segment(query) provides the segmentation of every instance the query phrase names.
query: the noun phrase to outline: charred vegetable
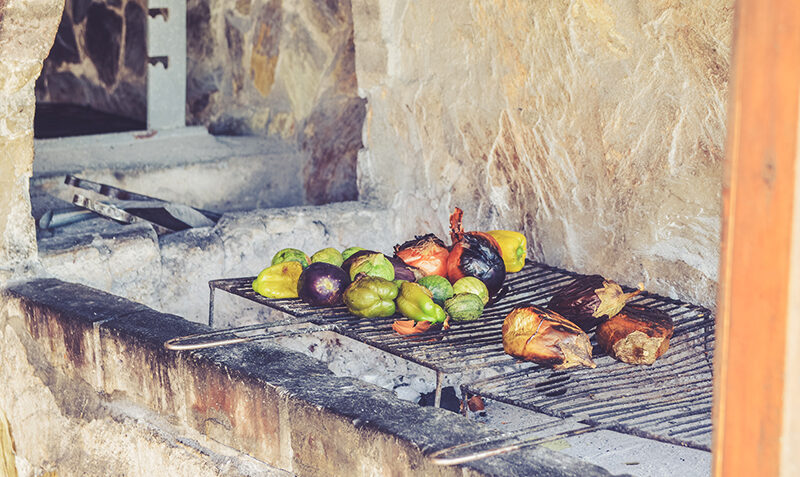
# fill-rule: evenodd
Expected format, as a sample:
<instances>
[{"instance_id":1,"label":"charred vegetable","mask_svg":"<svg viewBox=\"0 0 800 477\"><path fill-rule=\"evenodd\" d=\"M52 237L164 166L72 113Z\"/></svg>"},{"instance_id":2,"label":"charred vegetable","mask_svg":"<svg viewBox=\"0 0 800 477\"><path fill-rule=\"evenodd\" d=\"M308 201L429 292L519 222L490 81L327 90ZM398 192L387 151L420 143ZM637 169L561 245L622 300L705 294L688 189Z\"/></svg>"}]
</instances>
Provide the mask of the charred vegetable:
<instances>
[{"instance_id":1,"label":"charred vegetable","mask_svg":"<svg viewBox=\"0 0 800 477\"><path fill-rule=\"evenodd\" d=\"M370 276L380 277L390 281L395 280L394 268L390 261L381 253L373 253L359 256L352 263L349 270L349 275L351 279L355 279L356 275L363 273Z\"/></svg>"},{"instance_id":2,"label":"charred vegetable","mask_svg":"<svg viewBox=\"0 0 800 477\"><path fill-rule=\"evenodd\" d=\"M521 359L545 365L551 366L555 369L565 369L577 366L597 367L591 358L592 347L588 336L573 323L554 312L531 305L514 309L505 319L502 328L503 346L506 353Z\"/></svg>"},{"instance_id":3,"label":"charred vegetable","mask_svg":"<svg viewBox=\"0 0 800 477\"><path fill-rule=\"evenodd\" d=\"M290 261L273 265L261 271L252 284L253 290L265 297L278 299L283 298L298 298L297 286L299 278L303 270L302 265L296 261Z\"/></svg>"},{"instance_id":4,"label":"charred vegetable","mask_svg":"<svg viewBox=\"0 0 800 477\"><path fill-rule=\"evenodd\" d=\"M394 301L398 294L398 288L393 282L377 277L371 277L363 274L356 277L355 281L348 286L343 295L343 300L349 311L356 316L367 318L384 317L392 316L396 309Z\"/></svg>"},{"instance_id":5,"label":"charred vegetable","mask_svg":"<svg viewBox=\"0 0 800 477\"><path fill-rule=\"evenodd\" d=\"M395 279L409 281L413 282L424 276L420 270L407 264L397 257L386 256L387 260L391 263L394 269Z\"/></svg>"},{"instance_id":6,"label":"charred vegetable","mask_svg":"<svg viewBox=\"0 0 800 477\"><path fill-rule=\"evenodd\" d=\"M450 281L454 283L462 277L469 276L477 278L483 282L488 289L490 295L496 294L501 288L506 276L506 270L498 244L495 239L486 233L478 232L464 232L462 225L463 212L457 207L450 218L451 236L453 243L448 259L447 268L447 275Z\"/></svg>"},{"instance_id":7,"label":"charred vegetable","mask_svg":"<svg viewBox=\"0 0 800 477\"><path fill-rule=\"evenodd\" d=\"M423 275L436 275L447 276L447 263L449 252L442 240L432 234L428 234L423 236L418 236L414 239L394 247L395 256L401 259L407 264L417 268L421 271Z\"/></svg>"},{"instance_id":8,"label":"charred vegetable","mask_svg":"<svg viewBox=\"0 0 800 477\"><path fill-rule=\"evenodd\" d=\"M651 364L668 350L670 340L674 331L674 325L669 315L658 310L632 305L626 305L620 312L597 327L596 336L598 344L610 355L623 362L633 364Z\"/></svg>"},{"instance_id":9,"label":"charred vegetable","mask_svg":"<svg viewBox=\"0 0 800 477\"><path fill-rule=\"evenodd\" d=\"M588 332L608 318L617 314L629 300L643 291L643 285L639 284L639 290L626 294L618 284L599 275L591 275L579 278L556 292L551 299L547 307L578 325L582 329Z\"/></svg>"},{"instance_id":10,"label":"charred vegetable","mask_svg":"<svg viewBox=\"0 0 800 477\"><path fill-rule=\"evenodd\" d=\"M299 278L297 285L297 293L302 300L312 305L325 306L333 306L342 303L342 295L350 282L349 278L346 272L339 267L323 262L316 262L305 268Z\"/></svg>"}]
</instances>

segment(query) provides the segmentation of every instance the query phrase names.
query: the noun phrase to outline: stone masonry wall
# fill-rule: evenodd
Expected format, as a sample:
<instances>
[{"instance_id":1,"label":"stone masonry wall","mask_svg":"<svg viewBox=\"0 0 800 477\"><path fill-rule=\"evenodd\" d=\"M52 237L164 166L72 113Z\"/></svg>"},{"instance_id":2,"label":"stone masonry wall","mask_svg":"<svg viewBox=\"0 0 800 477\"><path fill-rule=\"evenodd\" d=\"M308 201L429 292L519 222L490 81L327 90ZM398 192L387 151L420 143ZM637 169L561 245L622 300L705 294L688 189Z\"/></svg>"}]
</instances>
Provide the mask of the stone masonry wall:
<instances>
[{"instance_id":1,"label":"stone masonry wall","mask_svg":"<svg viewBox=\"0 0 800 477\"><path fill-rule=\"evenodd\" d=\"M25 269L36 260L35 226L30 212L29 181L32 173L33 145L34 83L42 68L42 63L52 44L63 6L63 0L0 0L0 283L14 273Z\"/></svg>"},{"instance_id":2,"label":"stone masonry wall","mask_svg":"<svg viewBox=\"0 0 800 477\"><path fill-rule=\"evenodd\" d=\"M527 2L518 0L490 1L485 0L426 2L353 0L358 86L368 105L363 151L358 159L360 198L390 205L398 237L430 231L446 236L447 219L454 206L462 207L467 229L511 228L527 233L531 258L583 272L599 273L631 286L642 280L649 290L714 306L720 236L722 162L733 8L731 0L688 1L680 0L588 0Z\"/></svg>"},{"instance_id":3,"label":"stone masonry wall","mask_svg":"<svg viewBox=\"0 0 800 477\"><path fill-rule=\"evenodd\" d=\"M365 101L358 97L356 88L352 20L350 0L315 1L247 0L188 0L187 5L187 123L195 125L206 125L213 134L260 135L275 137L298 146L309 159L303 172L306 203L314 204L357 199L356 163L365 111ZM142 0L92 2L88 0L67 0L57 39L37 87L37 98L41 101L74 103L140 120L146 119L146 2Z\"/></svg>"},{"instance_id":4,"label":"stone masonry wall","mask_svg":"<svg viewBox=\"0 0 800 477\"><path fill-rule=\"evenodd\" d=\"M358 97L356 89L352 21L350 0L315 1L241 0L234 2L219 0L189 0L187 10L189 56L187 101L189 117L193 123L206 124L213 133L230 134L257 134L275 136L297 144L310 158L304 170L307 203L316 204L357 198L356 177L356 155L361 146L361 132L365 111L364 100Z\"/></svg>"},{"instance_id":5,"label":"stone masonry wall","mask_svg":"<svg viewBox=\"0 0 800 477\"><path fill-rule=\"evenodd\" d=\"M38 101L90 105L96 109L143 121L146 119L146 21L147 13L146 0L110 0L95 2L88 0L66 0L65 6L56 39L36 88Z\"/></svg>"}]
</instances>

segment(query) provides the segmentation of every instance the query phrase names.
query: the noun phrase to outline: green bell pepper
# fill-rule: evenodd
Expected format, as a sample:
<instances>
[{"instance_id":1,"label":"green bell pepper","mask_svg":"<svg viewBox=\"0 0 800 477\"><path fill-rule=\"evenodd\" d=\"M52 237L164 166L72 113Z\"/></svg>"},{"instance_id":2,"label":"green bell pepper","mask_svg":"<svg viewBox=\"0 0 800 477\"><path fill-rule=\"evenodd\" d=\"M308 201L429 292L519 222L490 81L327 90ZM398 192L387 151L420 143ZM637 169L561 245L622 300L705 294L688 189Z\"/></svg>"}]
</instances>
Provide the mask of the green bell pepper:
<instances>
[{"instance_id":1,"label":"green bell pepper","mask_svg":"<svg viewBox=\"0 0 800 477\"><path fill-rule=\"evenodd\" d=\"M361 275L352 283L348 287L345 291L343 296L343 300L349 311L356 316L367 318L384 317L392 316L396 312L396 307L394 301L398 294L398 287L392 282L379 277L373 277L366 275Z\"/></svg>"},{"instance_id":2,"label":"green bell pepper","mask_svg":"<svg viewBox=\"0 0 800 477\"><path fill-rule=\"evenodd\" d=\"M426 288L414 282L406 282L401 285L400 293L397 298L396 302L398 310L406 317L418 321L428 321L434 323L440 323L445 321L446 315L442 307L434 303L431 292Z\"/></svg>"}]
</instances>

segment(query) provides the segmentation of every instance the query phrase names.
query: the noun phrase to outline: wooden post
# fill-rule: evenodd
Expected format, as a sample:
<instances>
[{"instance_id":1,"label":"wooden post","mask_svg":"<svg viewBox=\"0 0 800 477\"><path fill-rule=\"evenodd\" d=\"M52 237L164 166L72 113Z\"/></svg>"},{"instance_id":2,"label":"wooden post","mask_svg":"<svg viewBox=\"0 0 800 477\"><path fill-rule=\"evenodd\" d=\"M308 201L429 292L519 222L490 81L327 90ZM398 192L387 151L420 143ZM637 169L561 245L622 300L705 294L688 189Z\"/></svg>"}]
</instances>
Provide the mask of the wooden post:
<instances>
[{"instance_id":1,"label":"wooden post","mask_svg":"<svg viewBox=\"0 0 800 477\"><path fill-rule=\"evenodd\" d=\"M787 334L798 314L790 311L793 242L800 243L800 236L793 236L798 126L798 105L800 101L800 0L737 0L725 178L723 191L724 209L715 373L713 472L714 476L769 476L788 475L785 450L788 428L784 421L784 405L800 405L800 398L784 398L787 340L800 345L800 340ZM800 448L792 458L800 460Z\"/></svg>"}]
</instances>

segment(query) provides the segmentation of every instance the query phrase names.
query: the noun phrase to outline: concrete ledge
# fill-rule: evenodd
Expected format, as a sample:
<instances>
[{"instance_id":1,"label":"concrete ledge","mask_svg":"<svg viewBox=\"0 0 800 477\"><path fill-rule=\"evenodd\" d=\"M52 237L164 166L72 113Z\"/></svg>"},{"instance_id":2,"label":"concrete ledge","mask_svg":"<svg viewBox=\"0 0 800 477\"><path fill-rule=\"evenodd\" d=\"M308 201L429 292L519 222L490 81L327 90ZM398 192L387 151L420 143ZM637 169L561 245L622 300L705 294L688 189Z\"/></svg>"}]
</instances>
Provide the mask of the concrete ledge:
<instances>
[{"instance_id":1,"label":"concrete ledge","mask_svg":"<svg viewBox=\"0 0 800 477\"><path fill-rule=\"evenodd\" d=\"M461 468L436 466L424 456L428 451L489 435L490 430L461 416L437 408L425 408L397 399L392 393L354 379L335 377L323 364L304 355L263 343L177 353L165 350L161 344L169 338L206 330L204 326L83 286L44 278L11 286L3 292L3 304L23 310L26 327L33 340L50 353L47 359L67 375L86 382L101 396L125 396L128 400L164 415L173 424L188 427L266 463L300 475L498 475L599 476L610 475L601 468L541 447L480 461ZM97 469L84 469L89 475Z\"/></svg>"}]
</instances>

